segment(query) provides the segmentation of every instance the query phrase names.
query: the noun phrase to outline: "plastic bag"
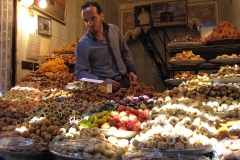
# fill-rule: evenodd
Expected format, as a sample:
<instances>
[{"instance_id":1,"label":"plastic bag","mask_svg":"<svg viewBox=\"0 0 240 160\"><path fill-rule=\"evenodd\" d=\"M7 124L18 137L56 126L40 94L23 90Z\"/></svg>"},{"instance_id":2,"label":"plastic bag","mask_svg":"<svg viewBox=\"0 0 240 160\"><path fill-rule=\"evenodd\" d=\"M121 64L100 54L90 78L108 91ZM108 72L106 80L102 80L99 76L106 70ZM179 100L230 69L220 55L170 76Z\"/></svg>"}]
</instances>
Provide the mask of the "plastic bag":
<instances>
[{"instance_id":1,"label":"plastic bag","mask_svg":"<svg viewBox=\"0 0 240 160\"><path fill-rule=\"evenodd\" d=\"M139 160L152 160L156 159L158 160L162 160L162 155L159 150L158 150L154 148L140 148L142 149L128 151L125 155L122 156L123 160L130 160L134 159Z\"/></svg>"}]
</instances>

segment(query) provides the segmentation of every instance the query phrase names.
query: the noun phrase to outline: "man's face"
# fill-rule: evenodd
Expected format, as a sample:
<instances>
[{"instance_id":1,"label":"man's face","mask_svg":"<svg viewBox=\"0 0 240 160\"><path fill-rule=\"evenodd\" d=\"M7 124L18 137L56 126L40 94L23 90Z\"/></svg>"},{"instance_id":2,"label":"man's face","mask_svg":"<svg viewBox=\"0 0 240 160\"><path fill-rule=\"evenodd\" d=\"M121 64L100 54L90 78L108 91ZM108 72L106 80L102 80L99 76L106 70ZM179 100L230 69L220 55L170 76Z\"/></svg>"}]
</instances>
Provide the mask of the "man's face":
<instances>
[{"instance_id":1,"label":"man's face","mask_svg":"<svg viewBox=\"0 0 240 160\"><path fill-rule=\"evenodd\" d=\"M95 34L99 32L102 26L102 22L104 18L104 16L102 12L100 15L98 15L96 7L91 6L89 7L85 8L87 9L82 10L81 14L83 19L84 20L86 25L89 29L89 31L93 34Z\"/></svg>"}]
</instances>

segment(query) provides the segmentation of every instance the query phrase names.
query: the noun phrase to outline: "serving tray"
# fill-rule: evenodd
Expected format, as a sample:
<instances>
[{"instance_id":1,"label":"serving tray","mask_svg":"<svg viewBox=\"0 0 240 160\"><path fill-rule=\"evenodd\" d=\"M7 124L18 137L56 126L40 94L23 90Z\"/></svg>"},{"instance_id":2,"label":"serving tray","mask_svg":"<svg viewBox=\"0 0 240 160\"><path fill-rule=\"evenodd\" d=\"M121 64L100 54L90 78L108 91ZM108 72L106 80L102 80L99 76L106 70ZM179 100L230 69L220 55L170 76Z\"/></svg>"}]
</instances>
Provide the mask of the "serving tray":
<instances>
[{"instance_id":1,"label":"serving tray","mask_svg":"<svg viewBox=\"0 0 240 160\"><path fill-rule=\"evenodd\" d=\"M54 50L53 53L58 54L74 54L75 51L73 50Z\"/></svg>"},{"instance_id":2,"label":"serving tray","mask_svg":"<svg viewBox=\"0 0 240 160\"><path fill-rule=\"evenodd\" d=\"M176 150L160 150L160 152L175 153L186 155L199 155L209 153L213 151L213 147L208 147L208 148L192 149Z\"/></svg>"},{"instance_id":3,"label":"serving tray","mask_svg":"<svg viewBox=\"0 0 240 160\"><path fill-rule=\"evenodd\" d=\"M205 60L176 60L172 61L167 62L171 65L181 66L182 65L198 65L203 63L207 61Z\"/></svg>"},{"instance_id":4,"label":"serving tray","mask_svg":"<svg viewBox=\"0 0 240 160\"><path fill-rule=\"evenodd\" d=\"M217 78L213 79L213 83L240 83L240 77L236 77L232 78Z\"/></svg>"},{"instance_id":5,"label":"serving tray","mask_svg":"<svg viewBox=\"0 0 240 160\"><path fill-rule=\"evenodd\" d=\"M172 85L178 85L182 83L182 82L188 80L186 79L167 79L163 81L166 83Z\"/></svg>"},{"instance_id":6,"label":"serving tray","mask_svg":"<svg viewBox=\"0 0 240 160\"><path fill-rule=\"evenodd\" d=\"M214 63L229 64L233 64L240 63L240 57L236 58L228 58L214 59L209 60L209 62Z\"/></svg>"},{"instance_id":7,"label":"serving tray","mask_svg":"<svg viewBox=\"0 0 240 160\"><path fill-rule=\"evenodd\" d=\"M134 137L141 132L137 131L133 131L117 130L101 129L100 128L101 133L103 133L106 137L113 136L117 137L118 138L124 138L129 139Z\"/></svg>"},{"instance_id":8,"label":"serving tray","mask_svg":"<svg viewBox=\"0 0 240 160\"><path fill-rule=\"evenodd\" d=\"M205 44L201 42L176 42L174 43L169 43L167 46L167 47L172 48L179 47L183 48L184 47L188 47L201 46Z\"/></svg>"},{"instance_id":9,"label":"serving tray","mask_svg":"<svg viewBox=\"0 0 240 160\"><path fill-rule=\"evenodd\" d=\"M214 40L206 41L206 45L225 45L232 44L236 44L240 43L240 38L223 38Z\"/></svg>"},{"instance_id":10,"label":"serving tray","mask_svg":"<svg viewBox=\"0 0 240 160\"><path fill-rule=\"evenodd\" d=\"M0 149L0 155L3 159L10 160L20 160L18 159L23 160L39 160L54 159L54 157L51 152L48 151L48 152L31 153L23 152L14 152L6 150Z\"/></svg>"}]
</instances>

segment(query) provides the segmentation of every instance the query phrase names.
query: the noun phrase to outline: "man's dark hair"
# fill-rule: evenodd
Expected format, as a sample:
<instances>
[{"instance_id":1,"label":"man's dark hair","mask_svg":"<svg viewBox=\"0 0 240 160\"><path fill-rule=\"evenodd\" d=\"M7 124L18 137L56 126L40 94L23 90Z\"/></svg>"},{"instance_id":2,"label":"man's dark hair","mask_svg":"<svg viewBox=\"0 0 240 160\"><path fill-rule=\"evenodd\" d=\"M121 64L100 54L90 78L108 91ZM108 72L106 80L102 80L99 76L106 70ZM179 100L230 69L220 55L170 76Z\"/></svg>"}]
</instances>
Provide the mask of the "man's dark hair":
<instances>
[{"instance_id":1,"label":"man's dark hair","mask_svg":"<svg viewBox=\"0 0 240 160\"><path fill-rule=\"evenodd\" d=\"M88 7L92 6L96 7L98 15L100 15L102 12L102 10L99 4L96 2L90 0L90 1L85 2L82 6L81 9L83 10L87 8Z\"/></svg>"}]
</instances>

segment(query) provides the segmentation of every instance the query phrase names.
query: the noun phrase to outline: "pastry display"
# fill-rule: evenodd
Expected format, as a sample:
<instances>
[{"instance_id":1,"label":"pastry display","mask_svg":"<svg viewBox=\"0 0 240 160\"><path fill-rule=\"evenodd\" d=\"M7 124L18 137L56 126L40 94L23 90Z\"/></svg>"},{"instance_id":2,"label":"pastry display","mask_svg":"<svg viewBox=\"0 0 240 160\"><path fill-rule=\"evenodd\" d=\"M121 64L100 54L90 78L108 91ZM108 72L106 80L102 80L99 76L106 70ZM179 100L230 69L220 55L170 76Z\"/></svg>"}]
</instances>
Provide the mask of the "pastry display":
<instances>
[{"instance_id":1,"label":"pastry display","mask_svg":"<svg viewBox=\"0 0 240 160\"><path fill-rule=\"evenodd\" d=\"M182 60L205 60L199 56L201 55L196 55L191 51L184 51L180 53L177 53L175 56L171 57L169 61Z\"/></svg>"},{"instance_id":2,"label":"pastry display","mask_svg":"<svg viewBox=\"0 0 240 160\"><path fill-rule=\"evenodd\" d=\"M217 56L216 59L220 59L229 58L238 58L240 56L236 54L226 55L228 54L222 54L224 55Z\"/></svg>"},{"instance_id":3,"label":"pastry display","mask_svg":"<svg viewBox=\"0 0 240 160\"><path fill-rule=\"evenodd\" d=\"M173 40L171 40L171 43L182 42L201 42L200 38L196 38L189 35L187 35L183 37L176 38Z\"/></svg>"},{"instance_id":4,"label":"pastry display","mask_svg":"<svg viewBox=\"0 0 240 160\"><path fill-rule=\"evenodd\" d=\"M75 64L75 58L74 54L46 54L45 56L44 54L45 61L49 61L57 59L55 58L60 58L64 60L64 61L69 63L70 64Z\"/></svg>"},{"instance_id":5,"label":"pastry display","mask_svg":"<svg viewBox=\"0 0 240 160\"><path fill-rule=\"evenodd\" d=\"M213 28L213 32L208 36L204 39L207 41L220 39L225 38L238 38L240 37L240 33L236 30L232 24L227 21L221 21L223 22L219 22L217 27Z\"/></svg>"},{"instance_id":6,"label":"pastry display","mask_svg":"<svg viewBox=\"0 0 240 160\"><path fill-rule=\"evenodd\" d=\"M227 65L223 66L220 66L220 68L217 73L213 74L210 74L210 78L230 78L239 77L240 75L240 69L239 65L236 64L232 66Z\"/></svg>"},{"instance_id":7,"label":"pastry display","mask_svg":"<svg viewBox=\"0 0 240 160\"><path fill-rule=\"evenodd\" d=\"M77 44L70 44L66 46L62 46L54 48L54 51L60 51L71 50L75 51Z\"/></svg>"},{"instance_id":8,"label":"pastry display","mask_svg":"<svg viewBox=\"0 0 240 160\"><path fill-rule=\"evenodd\" d=\"M240 142L238 138L238 140L234 140L227 137L228 138L225 138L220 141L219 141L218 145L217 145L215 150L216 154L216 158L217 157L222 160L222 159L225 160L235 159L238 160L239 158L240 153L239 142Z\"/></svg>"},{"instance_id":9,"label":"pastry display","mask_svg":"<svg viewBox=\"0 0 240 160\"><path fill-rule=\"evenodd\" d=\"M211 152L215 146L220 144L227 148L220 155L226 159L234 157L237 158L240 154L235 152L240 149L237 144L240 137L240 129L239 125L240 113L239 104L240 87L236 84L213 84L213 79L218 78L235 77L239 77L239 65L228 66L221 66L217 73L211 74L200 72L196 75L192 74L188 71L174 75L173 79L188 79L178 86L160 93L154 90L154 88L143 83L137 82L131 83L130 88L122 88L115 93L110 93L106 92L106 87L100 86L93 83L76 81L75 75L70 73L64 62L64 58L70 59L71 56L60 54L54 54L55 57L51 57L44 63L40 65L39 69L22 78L22 82L18 84L0 98L0 138L13 137L19 139L30 140L36 145L31 148L27 148L24 152L34 153L49 150L54 154L58 156L64 156L69 158L110 159L118 158L125 155L128 158L133 158L146 157L150 154L155 158L159 158L161 151L168 151L161 154L170 159L170 155L164 155L169 151L187 151L191 150L196 151ZM187 60L203 60L200 55L196 55L191 51L184 51L172 57L170 61ZM118 138L115 134L108 135L104 130L111 132L111 129L120 133L121 131L134 132L134 135L127 138ZM235 58L238 54L233 54L229 56L224 55L217 57L218 59L227 58ZM3 144L8 147L16 142L12 142ZM232 140L226 142L226 137ZM50 144L47 148L44 144ZM21 151L16 149L17 152Z\"/></svg>"}]
</instances>

